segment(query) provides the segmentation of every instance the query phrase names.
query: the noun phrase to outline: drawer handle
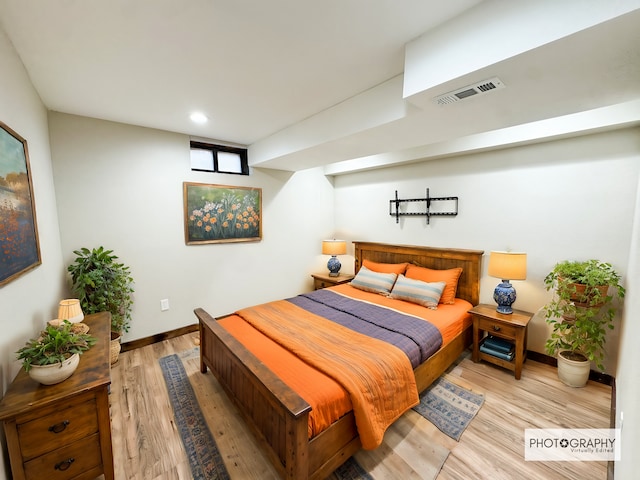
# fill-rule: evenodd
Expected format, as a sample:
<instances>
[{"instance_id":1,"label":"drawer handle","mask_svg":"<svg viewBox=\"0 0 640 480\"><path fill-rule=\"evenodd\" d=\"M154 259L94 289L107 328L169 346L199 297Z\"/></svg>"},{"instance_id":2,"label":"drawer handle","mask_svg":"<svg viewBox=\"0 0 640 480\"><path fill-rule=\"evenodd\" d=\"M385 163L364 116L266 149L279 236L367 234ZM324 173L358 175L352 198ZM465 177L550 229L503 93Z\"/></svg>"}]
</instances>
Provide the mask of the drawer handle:
<instances>
[{"instance_id":1,"label":"drawer handle","mask_svg":"<svg viewBox=\"0 0 640 480\"><path fill-rule=\"evenodd\" d=\"M64 471L68 469L75 460L74 458L69 458L55 465L55 469L57 470Z\"/></svg>"},{"instance_id":2,"label":"drawer handle","mask_svg":"<svg viewBox=\"0 0 640 480\"><path fill-rule=\"evenodd\" d=\"M501 330L501 328L497 325L493 325L493 330L497 332Z\"/></svg>"},{"instance_id":3,"label":"drawer handle","mask_svg":"<svg viewBox=\"0 0 640 480\"><path fill-rule=\"evenodd\" d=\"M55 425L50 426L48 430L51 432L58 434L65 430L66 428L69 424L69 420L63 420L65 421L59 423Z\"/></svg>"}]
</instances>

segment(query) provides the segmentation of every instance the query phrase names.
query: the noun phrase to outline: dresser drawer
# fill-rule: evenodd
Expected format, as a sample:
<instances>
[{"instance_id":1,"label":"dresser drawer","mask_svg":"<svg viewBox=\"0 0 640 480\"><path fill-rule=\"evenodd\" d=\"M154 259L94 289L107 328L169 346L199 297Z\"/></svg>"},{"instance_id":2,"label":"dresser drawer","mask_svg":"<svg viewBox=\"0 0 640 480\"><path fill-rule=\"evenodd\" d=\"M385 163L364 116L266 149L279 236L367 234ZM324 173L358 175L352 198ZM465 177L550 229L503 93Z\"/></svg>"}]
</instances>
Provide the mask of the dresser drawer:
<instances>
[{"instance_id":1,"label":"dresser drawer","mask_svg":"<svg viewBox=\"0 0 640 480\"><path fill-rule=\"evenodd\" d=\"M69 405L65 408L53 411L39 418L17 425L19 440L22 452L22 459L27 460L54 450L77 440L98 432L97 410L95 398L91 398L81 403Z\"/></svg>"},{"instance_id":2,"label":"dresser drawer","mask_svg":"<svg viewBox=\"0 0 640 480\"><path fill-rule=\"evenodd\" d=\"M479 330L483 330L495 335L500 336L511 339L516 339L516 333L519 327L506 324L492 319L484 318L480 318L478 321L478 326Z\"/></svg>"},{"instance_id":3,"label":"dresser drawer","mask_svg":"<svg viewBox=\"0 0 640 480\"><path fill-rule=\"evenodd\" d=\"M80 439L75 442L24 463L24 469L26 480L65 480L73 478L100 465L101 463L101 454L99 436L97 433L87 438Z\"/></svg>"}]
</instances>

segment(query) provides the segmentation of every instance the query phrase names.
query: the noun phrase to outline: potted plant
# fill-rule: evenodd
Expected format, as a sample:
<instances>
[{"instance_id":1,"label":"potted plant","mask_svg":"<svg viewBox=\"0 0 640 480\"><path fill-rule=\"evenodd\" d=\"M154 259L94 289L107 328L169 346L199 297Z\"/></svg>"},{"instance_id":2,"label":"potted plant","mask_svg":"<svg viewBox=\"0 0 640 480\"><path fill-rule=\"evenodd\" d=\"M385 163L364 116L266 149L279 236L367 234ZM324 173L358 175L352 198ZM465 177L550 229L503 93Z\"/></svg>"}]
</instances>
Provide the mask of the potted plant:
<instances>
[{"instance_id":1,"label":"potted plant","mask_svg":"<svg viewBox=\"0 0 640 480\"><path fill-rule=\"evenodd\" d=\"M572 386L583 386L588 379L591 362L595 362L598 369L604 370L603 362L605 353L606 331L614 328L616 308L614 297L624 298L625 290L620 283L621 278L611 265L597 260L579 261L567 261L556 264L551 272L545 277L544 282L547 290L554 290L555 294L551 302L545 306L545 321L552 326L552 333L545 345L548 354L553 355L557 353L559 377L563 382Z\"/></svg>"},{"instance_id":2,"label":"potted plant","mask_svg":"<svg viewBox=\"0 0 640 480\"><path fill-rule=\"evenodd\" d=\"M123 333L129 330L133 300L133 279L130 274L129 267L117 261L118 257L114 255L112 250L106 250L101 246L91 250L84 248L74 251L76 257L73 263L68 266L72 281L72 291L80 301L83 312L91 314L103 311L111 312L112 331Z\"/></svg>"},{"instance_id":3,"label":"potted plant","mask_svg":"<svg viewBox=\"0 0 640 480\"><path fill-rule=\"evenodd\" d=\"M18 359L22 360L22 364L26 372L35 380L46 385L50 385L61 382L73 374L79 363L79 355L95 344L96 339L85 333L74 332L74 325L66 320L58 326L48 325L37 338L31 339L20 349L16 353Z\"/></svg>"},{"instance_id":4,"label":"potted plant","mask_svg":"<svg viewBox=\"0 0 640 480\"><path fill-rule=\"evenodd\" d=\"M112 332L111 359L112 364L117 361L120 348L120 336L129 330L133 303L133 280L131 276L129 267L118 261L118 257L113 254L113 250L106 250L101 246L91 250L84 248L74 251L76 257L73 263L68 266L72 281L72 291L80 301L84 313L95 313L103 311L111 312L111 328Z\"/></svg>"}]
</instances>

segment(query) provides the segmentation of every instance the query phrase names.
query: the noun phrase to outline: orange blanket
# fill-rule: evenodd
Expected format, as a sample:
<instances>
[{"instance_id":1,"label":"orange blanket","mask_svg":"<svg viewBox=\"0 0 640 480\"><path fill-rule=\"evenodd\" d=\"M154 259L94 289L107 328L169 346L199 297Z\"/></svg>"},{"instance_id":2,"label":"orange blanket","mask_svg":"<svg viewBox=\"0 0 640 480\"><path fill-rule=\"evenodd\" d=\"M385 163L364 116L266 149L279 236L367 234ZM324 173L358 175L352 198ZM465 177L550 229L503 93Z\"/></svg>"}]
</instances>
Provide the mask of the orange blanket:
<instances>
[{"instance_id":1,"label":"orange blanket","mask_svg":"<svg viewBox=\"0 0 640 480\"><path fill-rule=\"evenodd\" d=\"M396 347L345 328L285 301L277 301L241 310L237 313L257 329L339 383L349 392L362 445L366 449L373 449L380 445L386 429L407 410L417 404L419 400L414 374L409 361L404 353Z\"/></svg>"},{"instance_id":2,"label":"orange blanket","mask_svg":"<svg viewBox=\"0 0 640 480\"><path fill-rule=\"evenodd\" d=\"M273 372L304 399L312 408L309 414L308 437L312 438L348 412L352 411L352 406L348 394L338 382L304 362L292 353L257 330L237 315L231 315L217 320L221 325Z\"/></svg>"}]
</instances>

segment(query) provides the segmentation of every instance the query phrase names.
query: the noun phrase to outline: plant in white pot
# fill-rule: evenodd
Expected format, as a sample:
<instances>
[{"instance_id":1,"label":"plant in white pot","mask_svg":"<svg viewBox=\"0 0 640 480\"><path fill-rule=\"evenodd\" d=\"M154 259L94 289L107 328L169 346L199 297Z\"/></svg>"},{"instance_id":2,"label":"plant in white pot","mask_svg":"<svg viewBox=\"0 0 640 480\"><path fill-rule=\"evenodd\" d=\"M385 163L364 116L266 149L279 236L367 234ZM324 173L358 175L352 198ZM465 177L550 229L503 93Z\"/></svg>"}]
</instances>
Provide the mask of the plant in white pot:
<instances>
[{"instance_id":1,"label":"plant in white pot","mask_svg":"<svg viewBox=\"0 0 640 480\"><path fill-rule=\"evenodd\" d=\"M591 362L595 362L597 368L604 371L603 363L605 354L606 332L615 328L614 323L617 306L614 302L615 298L624 299L625 291L620 282L621 278L611 265L597 260L586 261L564 261L556 264L551 272L545 277L544 282L547 290L554 290L554 298L545 307L545 321L552 326L552 333L545 345L548 354L552 355L557 354L559 378L566 384L577 387L584 386L588 379Z\"/></svg>"},{"instance_id":2,"label":"plant in white pot","mask_svg":"<svg viewBox=\"0 0 640 480\"><path fill-rule=\"evenodd\" d=\"M95 344L96 339L85 333L75 333L73 324L65 320L59 326L47 325L37 338L31 339L21 348L16 353L18 359L22 360L22 364L25 370L34 380L46 385L50 385L62 382L73 374L79 363L79 356Z\"/></svg>"}]
</instances>

